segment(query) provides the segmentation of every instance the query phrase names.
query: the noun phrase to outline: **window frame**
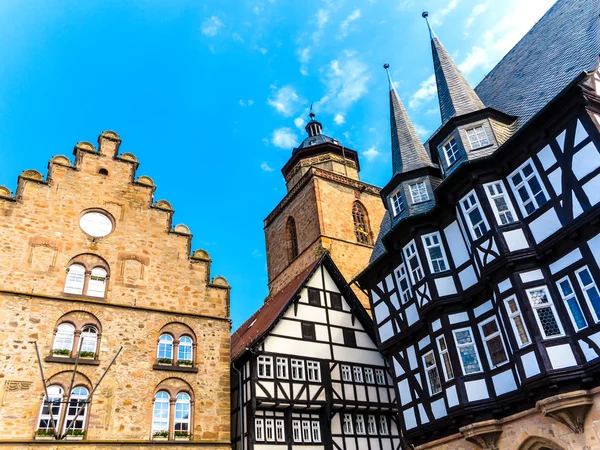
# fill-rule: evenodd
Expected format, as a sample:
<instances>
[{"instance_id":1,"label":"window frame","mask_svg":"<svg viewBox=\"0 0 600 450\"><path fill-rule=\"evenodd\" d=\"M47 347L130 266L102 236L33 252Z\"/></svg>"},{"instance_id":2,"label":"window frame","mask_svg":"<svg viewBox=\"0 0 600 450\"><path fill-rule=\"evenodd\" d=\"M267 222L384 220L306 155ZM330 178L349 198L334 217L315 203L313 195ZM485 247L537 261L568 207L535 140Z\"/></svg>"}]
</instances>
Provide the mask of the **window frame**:
<instances>
[{"instance_id":1,"label":"window frame","mask_svg":"<svg viewBox=\"0 0 600 450\"><path fill-rule=\"evenodd\" d=\"M285 436L285 420L280 418L276 418L275 421L275 438L277 442L284 442L286 441Z\"/></svg>"},{"instance_id":2,"label":"window frame","mask_svg":"<svg viewBox=\"0 0 600 450\"><path fill-rule=\"evenodd\" d=\"M58 431L63 409L63 398L65 395L64 389L59 384L53 384L47 387L48 399L44 393L39 411L36 430L49 430L54 429L56 433ZM42 421L47 422L47 427L42 425ZM47 407L47 413L44 413L44 408Z\"/></svg>"},{"instance_id":3,"label":"window frame","mask_svg":"<svg viewBox=\"0 0 600 450\"><path fill-rule=\"evenodd\" d=\"M312 420L311 422L312 442L315 443L321 443L322 441L321 431L320 426L320 421L316 420Z\"/></svg>"},{"instance_id":4,"label":"window frame","mask_svg":"<svg viewBox=\"0 0 600 450\"><path fill-rule=\"evenodd\" d=\"M343 306L342 297L341 293L329 292L330 304L331 309L334 310L339 311L343 311ZM336 299L334 302L334 298Z\"/></svg>"},{"instance_id":5,"label":"window frame","mask_svg":"<svg viewBox=\"0 0 600 450\"><path fill-rule=\"evenodd\" d=\"M526 289L526 294L532 309L533 314L543 339L548 340L557 339L565 336L565 331L555 306L554 301L547 286L545 285L538 286ZM539 315L537 311L548 306L553 313L554 319L561 334L551 336L547 336L543 328ZM534 291L539 291L544 289L548 302L547 306L538 305L534 305L531 293Z\"/></svg>"},{"instance_id":6,"label":"window frame","mask_svg":"<svg viewBox=\"0 0 600 450\"><path fill-rule=\"evenodd\" d=\"M273 357L265 355L259 355L257 358L257 377L260 378L272 379L274 374L273 373ZM261 367L263 370L261 375Z\"/></svg>"},{"instance_id":7,"label":"window frame","mask_svg":"<svg viewBox=\"0 0 600 450\"><path fill-rule=\"evenodd\" d=\"M357 436L358 435L366 435L366 427L365 423L364 416L363 414L356 414L356 424L355 428Z\"/></svg>"},{"instance_id":8,"label":"window frame","mask_svg":"<svg viewBox=\"0 0 600 450\"><path fill-rule=\"evenodd\" d=\"M301 423L301 429L302 433L301 434L303 443L312 443L312 434L311 421L309 420L302 420Z\"/></svg>"},{"instance_id":9,"label":"window frame","mask_svg":"<svg viewBox=\"0 0 600 450\"><path fill-rule=\"evenodd\" d=\"M276 367L276 377L279 379L289 379L288 362L288 358L282 357L276 357L275 365Z\"/></svg>"},{"instance_id":10,"label":"window frame","mask_svg":"<svg viewBox=\"0 0 600 450\"><path fill-rule=\"evenodd\" d=\"M442 335L436 337L436 344L442 367L442 372L444 375L444 380L447 382L455 378L454 370L451 359L449 354L449 350L447 340L445 334L440 334ZM442 349L440 343L443 339L445 349ZM451 372L449 375L448 371L448 367Z\"/></svg>"},{"instance_id":11,"label":"window frame","mask_svg":"<svg viewBox=\"0 0 600 450\"><path fill-rule=\"evenodd\" d=\"M471 128L465 129L465 133L469 141L470 146L472 150L477 150L491 145L492 144L490 140L484 125L483 123L478 125L472 126ZM485 141L482 141L478 135L476 130L481 129L485 138ZM472 131L476 135L474 136L477 141L477 144L474 143L469 132Z\"/></svg>"},{"instance_id":12,"label":"window frame","mask_svg":"<svg viewBox=\"0 0 600 450\"><path fill-rule=\"evenodd\" d=\"M68 350L70 355L72 353L75 341L75 337L76 327L72 323L68 322L63 322L57 325L55 336L54 335L53 344L52 351L57 350ZM56 340L64 341L66 343L59 347ZM61 331L61 328L65 330L68 326L69 332L65 332ZM67 348L67 344L70 340L70 346Z\"/></svg>"},{"instance_id":13,"label":"window frame","mask_svg":"<svg viewBox=\"0 0 600 450\"><path fill-rule=\"evenodd\" d=\"M351 366L347 365L341 365L341 370L340 368L342 381L348 382L352 382L353 381L352 374L352 370ZM348 377L345 376L347 373Z\"/></svg>"},{"instance_id":14,"label":"window frame","mask_svg":"<svg viewBox=\"0 0 600 450\"><path fill-rule=\"evenodd\" d=\"M377 385L386 386L387 384L385 371L382 369L375 369L375 377L376 383Z\"/></svg>"},{"instance_id":15,"label":"window frame","mask_svg":"<svg viewBox=\"0 0 600 450\"><path fill-rule=\"evenodd\" d=\"M181 391L177 394L175 398L175 402L173 414L173 433L181 432L185 432L191 435L191 419L192 415L191 404L191 396L186 392ZM177 418L178 412L182 412L183 417ZM183 407L178 410L179 404ZM180 429L178 429L178 425L180 425ZM187 411L187 417L185 417L186 413Z\"/></svg>"},{"instance_id":16,"label":"window frame","mask_svg":"<svg viewBox=\"0 0 600 450\"><path fill-rule=\"evenodd\" d=\"M483 342L483 346L485 351L490 368L493 369L503 366L509 362L509 352L501 332L500 324L496 316L492 316L478 323L479 332ZM492 358L488 342L497 337L499 337L501 342L504 353L506 359L500 363L496 364L492 361ZM485 336L483 328L486 325L491 322L495 322L496 326L496 331L492 333L488 336Z\"/></svg>"},{"instance_id":17,"label":"window frame","mask_svg":"<svg viewBox=\"0 0 600 450\"><path fill-rule=\"evenodd\" d=\"M291 371L291 379L295 381L305 381L306 379L306 374L304 360L296 359L290 359ZM294 376L294 370L295 368L298 374L299 375Z\"/></svg>"},{"instance_id":18,"label":"window frame","mask_svg":"<svg viewBox=\"0 0 600 450\"><path fill-rule=\"evenodd\" d=\"M444 248L444 244L440 233L438 231L430 233L421 236L422 242L428 262L431 273L436 275L450 270L449 262ZM444 265L444 269L440 270L436 270L434 266L434 261L439 261L440 257L433 260L430 250L435 247L439 247L441 252L441 260ZM437 238L438 242L436 245L433 240ZM430 244L426 243L428 239L432 243Z\"/></svg>"},{"instance_id":19,"label":"window frame","mask_svg":"<svg viewBox=\"0 0 600 450\"><path fill-rule=\"evenodd\" d=\"M379 431L381 435L389 435L389 424L386 416L382 415L380 416L379 425Z\"/></svg>"},{"instance_id":20,"label":"window frame","mask_svg":"<svg viewBox=\"0 0 600 450\"><path fill-rule=\"evenodd\" d=\"M367 209L359 200L355 200L353 204L352 212L354 229L356 240L360 244L372 246L373 244L373 233L370 226L370 222Z\"/></svg>"},{"instance_id":21,"label":"window frame","mask_svg":"<svg viewBox=\"0 0 600 450\"><path fill-rule=\"evenodd\" d=\"M500 227L512 224L518 221L519 219L511 199L506 188L505 182L502 179L487 183L486 182L483 186L485 193L487 197L495 218L496 224ZM498 208L495 198L503 198L507 206L507 210L501 212ZM505 218L508 212L513 220L503 223L502 220L503 214ZM503 191L497 194L499 185L502 190ZM490 191L490 188L494 190L493 195Z\"/></svg>"},{"instance_id":22,"label":"window frame","mask_svg":"<svg viewBox=\"0 0 600 450\"><path fill-rule=\"evenodd\" d=\"M459 203L469 230L472 240L476 240L484 237L490 231L490 227L478 196L476 190L474 189L460 199ZM473 222L470 213L477 209L481 217L481 221L477 223L477 227ZM480 231L482 235L477 236L476 228ZM484 232L480 228L482 224L486 227ZM472 196L474 199L474 203L470 205ZM468 207L465 206L465 202L469 203Z\"/></svg>"},{"instance_id":23,"label":"window frame","mask_svg":"<svg viewBox=\"0 0 600 450\"><path fill-rule=\"evenodd\" d=\"M405 209L404 200L402 194L402 187L400 187L390 195L389 199L390 203L392 209L393 217L400 215ZM397 198L400 201L396 201Z\"/></svg>"},{"instance_id":24,"label":"window frame","mask_svg":"<svg viewBox=\"0 0 600 450\"><path fill-rule=\"evenodd\" d=\"M423 367L426 376L428 389L430 396L438 395L442 390L442 380L438 369L434 351L430 350L422 355L422 359ZM437 380L438 384L437 389L434 393L433 385L436 377L432 378L433 373L437 374ZM431 361L434 363L429 366L427 364L426 358L431 355Z\"/></svg>"},{"instance_id":25,"label":"window frame","mask_svg":"<svg viewBox=\"0 0 600 450\"><path fill-rule=\"evenodd\" d=\"M530 158L508 175L509 184L516 200L523 215L523 217L527 217L534 213L550 201L550 197L536 167L532 158ZM536 198L528 182L528 181L535 177L546 199L544 203L540 204ZM529 213L525 208L526 204L522 199L519 193L520 187L524 187L530 201L534 206L534 210ZM523 173L523 169L528 165L530 165L532 169L532 174L528 177ZM521 176L521 182L514 184L513 177L518 174Z\"/></svg>"},{"instance_id":26,"label":"window frame","mask_svg":"<svg viewBox=\"0 0 600 450\"><path fill-rule=\"evenodd\" d=\"M85 284L87 268L83 264L75 262L68 267L64 285L63 289L63 293L75 295L84 295ZM80 269L82 270L80 273Z\"/></svg>"},{"instance_id":27,"label":"window frame","mask_svg":"<svg viewBox=\"0 0 600 450\"><path fill-rule=\"evenodd\" d=\"M440 147L447 163L447 167L449 168L459 160L461 155L460 148L458 143L454 136L450 136ZM451 162L448 150L452 150L452 157L455 157Z\"/></svg>"},{"instance_id":28,"label":"window frame","mask_svg":"<svg viewBox=\"0 0 600 450\"><path fill-rule=\"evenodd\" d=\"M364 379L366 384L372 384L372 385L376 384L375 381L374 371L373 368L367 367L365 368L364 369Z\"/></svg>"},{"instance_id":29,"label":"window frame","mask_svg":"<svg viewBox=\"0 0 600 450\"><path fill-rule=\"evenodd\" d=\"M344 345L348 347L355 348L359 347L357 346L356 335L355 330L346 328L343 328L343 335Z\"/></svg>"},{"instance_id":30,"label":"window frame","mask_svg":"<svg viewBox=\"0 0 600 450\"><path fill-rule=\"evenodd\" d=\"M159 336L157 347L157 359L171 359L173 362L174 352L174 337L169 333L164 333ZM169 352L168 350L170 349L170 355L171 356L161 356L161 352L164 348L165 355L167 355ZM163 342L163 338L166 340Z\"/></svg>"},{"instance_id":31,"label":"window frame","mask_svg":"<svg viewBox=\"0 0 600 450\"><path fill-rule=\"evenodd\" d=\"M586 265L574 271L580 288L583 294L592 317L596 323L600 323L600 315L594 306L588 292L592 287L595 288L598 293L600 293L600 289L599 289L595 279L593 276L589 266ZM587 271L592 282L591 284L584 285L584 282L579 274L584 271Z\"/></svg>"},{"instance_id":32,"label":"window frame","mask_svg":"<svg viewBox=\"0 0 600 450\"><path fill-rule=\"evenodd\" d=\"M419 181L408 185L411 196L412 204L417 204L426 202L430 200L430 198L425 181ZM423 192L418 188L416 188L420 190L416 193L418 196L418 200L415 200L415 193L413 187L420 186L418 185L423 185L424 194L423 198Z\"/></svg>"},{"instance_id":33,"label":"window frame","mask_svg":"<svg viewBox=\"0 0 600 450\"><path fill-rule=\"evenodd\" d=\"M425 276L423 268L418 251L416 243L416 239L412 239L408 244L403 247L403 254L408 274L409 274L412 284L416 284L423 280ZM411 259L414 257L419 265L416 269L413 269L411 265ZM415 273L420 274L420 278L416 279Z\"/></svg>"},{"instance_id":34,"label":"window frame","mask_svg":"<svg viewBox=\"0 0 600 450\"><path fill-rule=\"evenodd\" d=\"M364 383L363 369L359 366L353 366L353 376L354 382L359 383Z\"/></svg>"},{"instance_id":35,"label":"window frame","mask_svg":"<svg viewBox=\"0 0 600 450\"><path fill-rule=\"evenodd\" d=\"M90 272L85 294L85 295L97 298L103 298L106 296L106 292L108 279L108 272L105 268L100 266L95 266Z\"/></svg>"},{"instance_id":36,"label":"window frame","mask_svg":"<svg viewBox=\"0 0 600 450\"><path fill-rule=\"evenodd\" d=\"M274 442L276 441L275 434L275 419L272 417L265 417L264 421L265 441L268 442Z\"/></svg>"},{"instance_id":37,"label":"window frame","mask_svg":"<svg viewBox=\"0 0 600 450\"><path fill-rule=\"evenodd\" d=\"M527 326L525 322L525 318L521 310L521 308L516 295L511 295L503 300L505 307L506 312L509 318L515 339L517 342L519 349L523 348L531 344L532 342ZM523 327L523 329L528 340L526 343L522 342L515 319L516 317L520 317L520 321ZM516 307L516 311L511 311L509 303L512 299Z\"/></svg>"},{"instance_id":38,"label":"window frame","mask_svg":"<svg viewBox=\"0 0 600 450\"><path fill-rule=\"evenodd\" d=\"M264 418L260 417L255 417L255 422L254 437L255 441L260 442L264 442L265 440L264 425Z\"/></svg>"},{"instance_id":39,"label":"window frame","mask_svg":"<svg viewBox=\"0 0 600 450\"><path fill-rule=\"evenodd\" d=\"M377 424L376 420L375 415L370 414L367 418L367 434L370 435L377 435Z\"/></svg>"},{"instance_id":40,"label":"window frame","mask_svg":"<svg viewBox=\"0 0 600 450\"><path fill-rule=\"evenodd\" d=\"M315 361L306 361L306 365L307 379L310 382L321 382L321 372L320 370L321 366L319 362Z\"/></svg>"},{"instance_id":41,"label":"window frame","mask_svg":"<svg viewBox=\"0 0 600 450\"><path fill-rule=\"evenodd\" d=\"M321 299L320 290L316 288L308 287L307 289L308 303L309 305L314 306L321 306Z\"/></svg>"},{"instance_id":42,"label":"window frame","mask_svg":"<svg viewBox=\"0 0 600 450\"><path fill-rule=\"evenodd\" d=\"M84 325L81 329L80 337L79 352L90 352L94 353L94 357L97 355L98 351L99 329L94 325ZM93 332L86 330L94 330ZM93 342L93 346L89 344Z\"/></svg>"},{"instance_id":43,"label":"window frame","mask_svg":"<svg viewBox=\"0 0 600 450\"><path fill-rule=\"evenodd\" d=\"M481 373L483 372L483 367L479 353L476 343L475 336L471 327L462 327L464 328L453 329L452 331L455 344L463 376L471 375ZM470 346L474 347L474 352L477 359L479 370L466 373L464 361L461 353L459 348ZM462 344L458 344L457 333L462 332L463 331L468 331L471 339L471 343Z\"/></svg>"},{"instance_id":44,"label":"window frame","mask_svg":"<svg viewBox=\"0 0 600 450\"><path fill-rule=\"evenodd\" d=\"M153 435L159 432L165 432L170 433L169 424L170 426L170 405L171 397L169 393L164 390L160 390L154 395L152 413L152 420L151 431L152 435ZM163 417L156 417L157 409L157 403L161 404L161 408L158 412L164 412L164 407L166 403L166 409L167 415L166 419ZM166 420L166 428L155 428L155 423L164 423ZM166 400L162 395L159 400L159 394L166 394Z\"/></svg>"},{"instance_id":45,"label":"window frame","mask_svg":"<svg viewBox=\"0 0 600 450\"><path fill-rule=\"evenodd\" d=\"M194 362L194 341L192 337L188 335L182 335L179 339L177 346L177 361L187 361ZM187 357L189 352L189 359ZM183 349L183 354L181 353Z\"/></svg>"},{"instance_id":46,"label":"window frame","mask_svg":"<svg viewBox=\"0 0 600 450\"><path fill-rule=\"evenodd\" d=\"M302 443L302 439L301 420L299 419L293 419L292 422L292 438L293 442L298 443Z\"/></svg>"},{"instance_id":47,"label":"window frame","mask_svg":"<svg viewBox=\"0 0 600 450\"><path fill-rule=\"evenodd\" d=\"M343 434L347 435L354 434L354 425L353 421L352 416L351 414L344 414L342 422L342 426Z\"/></svg>"},{"instance_id":48,"label":"window frame","mask_svg":"<svg viewBox=\"0 0 600 450\"><path fill-rule=\"evenodd\" d=\"M407 303L412 297L412 286L407 269L407 266L404 261L393 271L395 275L401 302L403 304ZM405 284L406 288L402 285Z\"/></svg>"},{"instance_id":49,"label":"window frame","mask_svg":"<svg viewBox=\"0 0 600 450\"><path fill-rule=\"evenodd\" d=\"M301 331L302 337L304 340L311 341L316 341L316 327L314 323L310 322L302 321L301 324Z\"/></svg>"},{"instance_id":50,"label":"window frame","mask_svg":"<svg viewBox=\"0 0 600 450\"><path fill-rule=\"evenodd\" d=\"M588 322L586 318L579 298L568 275L567 275L555 282L558 291L563 301L568 314L575 331L578 332L585 329L589 326ZM577 323L569 300L571 300L573 299L585 324L581 328ZM570 290L570 294L565 294L561 285L563 282L567 282ZM577 279L581 287L581 281L578 275Z\"/></svg>"}]
</instances>

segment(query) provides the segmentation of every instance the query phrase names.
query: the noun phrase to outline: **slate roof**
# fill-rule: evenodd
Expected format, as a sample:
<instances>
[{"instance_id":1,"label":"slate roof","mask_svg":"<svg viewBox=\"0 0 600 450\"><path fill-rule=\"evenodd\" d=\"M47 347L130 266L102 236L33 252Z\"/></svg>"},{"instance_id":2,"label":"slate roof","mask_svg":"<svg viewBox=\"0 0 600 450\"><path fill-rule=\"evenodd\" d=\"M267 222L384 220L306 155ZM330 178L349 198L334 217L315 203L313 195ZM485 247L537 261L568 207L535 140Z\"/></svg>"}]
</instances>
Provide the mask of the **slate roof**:
<instances>
[{"instance_id":1,"label":"slate roof","mask_svg":"<svg viewBox=\"0 0 600 450\"><path fill-rule=\"evenodd\" d=\"M301 149L313 147L320 144L329 143L337 145L341 147L343 145L336 139L321 134L316 136L308 136L298 147L293 149L292 155L296 153Z\"/></svg>"}]
</instances>

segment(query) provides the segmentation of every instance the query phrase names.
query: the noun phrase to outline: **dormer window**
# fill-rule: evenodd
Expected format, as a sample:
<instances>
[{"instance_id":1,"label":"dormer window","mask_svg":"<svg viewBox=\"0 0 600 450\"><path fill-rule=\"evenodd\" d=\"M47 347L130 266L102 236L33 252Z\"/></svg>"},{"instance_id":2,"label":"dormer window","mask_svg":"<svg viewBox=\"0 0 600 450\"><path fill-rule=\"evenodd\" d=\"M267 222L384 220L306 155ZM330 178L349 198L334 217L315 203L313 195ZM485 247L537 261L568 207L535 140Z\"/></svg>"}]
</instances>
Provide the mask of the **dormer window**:
<instances>
[{"instance_id":1,"label":"dormer window","mask_svg":"<svg viewBox=\"0 0 600 450\"><path fill-rule=\"evenodd\" d=\"M390 198L391 198L391 204L393 211L393 215L396 216L400 214L404 209L404 204L403 199L401 194L401 190L397 190Z\"/></svg>"},{"instance_id":2,"label":"dormer window","mask_svg":"<svg viewBox=\"0 0 600 450\"><path fill-rule=\"evenodd\" d=\"M424 182L417 182L417 183L409 185L413 204L424 202L429 200L429 196Z\"/></svg>"},{"instance_id":3,"label":"dormer window","mask_svg":"<svg viewBox=\"0 0 600 450\"><path fill-rule=\"evenodd\" d=\"M449 167L450 166L459 159L460 155L459 150L459 146L453 136L442 146L442 148Z\"/></svg>"},{"instance_id":4,"label":"dormer window","mask_svg":"<svg viewBox=\"0 0 600 450\"><path fill-rule=\"evenodd\" d=\"M490 145L490 142L484 127L480 126L474 127L466 130L467 135L472 149L477 149L485 146Z\"/></svg>"}]
</instances>

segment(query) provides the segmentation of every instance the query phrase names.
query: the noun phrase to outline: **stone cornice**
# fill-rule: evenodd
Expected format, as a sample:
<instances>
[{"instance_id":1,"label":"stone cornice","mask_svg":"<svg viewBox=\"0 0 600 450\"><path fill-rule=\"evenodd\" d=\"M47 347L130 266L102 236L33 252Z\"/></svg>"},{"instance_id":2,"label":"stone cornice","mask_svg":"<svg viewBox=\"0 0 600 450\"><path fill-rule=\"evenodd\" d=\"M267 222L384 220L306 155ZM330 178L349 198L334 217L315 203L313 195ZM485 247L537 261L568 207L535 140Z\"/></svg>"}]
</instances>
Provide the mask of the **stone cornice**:
<instances>
[{"instance_id":1,"label":"stone cornice","mask_svg":"<svg viewBox=\"0 0 600 450\"><path fill-rule=\"evenodd\" d=\"M331 153L328 153L310 157L300 160L290 171L285 178L287 183L301 168L329 161L334 161L347 166L354 169L358 169L357 164L353 160L337 155Z\"/></svg>"}]
</instances>

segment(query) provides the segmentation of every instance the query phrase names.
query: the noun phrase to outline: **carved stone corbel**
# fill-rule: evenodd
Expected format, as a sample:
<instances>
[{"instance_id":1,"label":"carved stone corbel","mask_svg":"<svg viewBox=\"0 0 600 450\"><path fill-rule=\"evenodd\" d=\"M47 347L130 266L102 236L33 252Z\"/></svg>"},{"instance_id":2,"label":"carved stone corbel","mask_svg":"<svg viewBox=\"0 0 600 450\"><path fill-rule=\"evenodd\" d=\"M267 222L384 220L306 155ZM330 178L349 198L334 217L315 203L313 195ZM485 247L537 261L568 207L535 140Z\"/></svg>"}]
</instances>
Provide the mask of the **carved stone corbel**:
<instances>
[{"instance_id":1,"label":"carved stone corbel","mask_svg":"<svg viewBox=\"0 0 600 450\"><path fill-rule=\"evenodd\" d=\"M583 428L586 416L593 404L593 399L589 392L585 390L581 390L572 392L561 394L538 401L536 406L544 416L550 417L567 426L570 430L579 435L583 434Z\"/></svg>"},{"instance_id":2,"label":"carved stone corbel","mask_svg":"<svg viewBox=\"0 0 600 450\"><path fill-rule=\"evenodd\" d=\"M499 448L497 444L502 431L502 426L500 422L496 420L488 420L462 427L459 430L466 440L478 446L483 450L498 450Z\"/></svg>"}]
</instances>

